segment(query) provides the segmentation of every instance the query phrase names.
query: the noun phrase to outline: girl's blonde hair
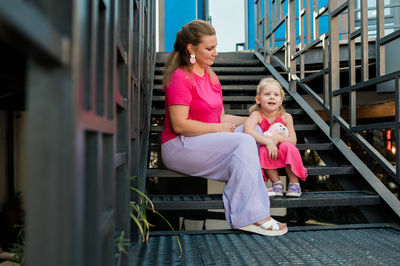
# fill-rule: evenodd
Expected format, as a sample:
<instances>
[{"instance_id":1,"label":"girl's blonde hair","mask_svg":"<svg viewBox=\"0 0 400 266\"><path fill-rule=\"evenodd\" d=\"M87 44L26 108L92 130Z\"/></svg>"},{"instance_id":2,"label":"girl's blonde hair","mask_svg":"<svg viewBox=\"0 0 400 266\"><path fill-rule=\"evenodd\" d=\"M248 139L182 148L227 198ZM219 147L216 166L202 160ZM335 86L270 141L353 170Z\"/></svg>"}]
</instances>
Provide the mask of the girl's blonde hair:
<instances>
[{"instance_id":1,"label":"girl's blonde hair","mask_svg":"<svg viewBox=\"0 0 400 266\"><path fill-rule=\"evenodd\" d=\"M275 79L271 77L265 77L267 78L263 78L259 83L257 87L257 96L261 96L260 95L265 87L272 85L273 85L277 86L280 90L281 95L282 99L284 99L285 93L280 83ZM253 113L254 111L258 111L261 109L260 105L256 103L249 108L249 114ZM279 114L281 114L285 113L285 110L282 105L281 105L278 111Z\"/></svg>"},{"instance_id":2,"label":"girl's blonde hair","mask_svg":"<svg viewBox=\"0 0 400 266\"><path fill-rule=\"evenodd\" d=\"M181 68L185 70L190 72L191 66L190 59L190 55L187 49L187 45L190 44L196 46L201 43L203 36L209 36L216 35L216 31L212 25L206 21L202 20L195 20L183 25L182 29L178 31L174 45L174 49L171 53L166 63L164 71L163 84L165 86L169 84L170 78L172 74L177 68ZM216 80L216 75L209 66L206 70L212 82Z\"/></svg>"}]
</instances>

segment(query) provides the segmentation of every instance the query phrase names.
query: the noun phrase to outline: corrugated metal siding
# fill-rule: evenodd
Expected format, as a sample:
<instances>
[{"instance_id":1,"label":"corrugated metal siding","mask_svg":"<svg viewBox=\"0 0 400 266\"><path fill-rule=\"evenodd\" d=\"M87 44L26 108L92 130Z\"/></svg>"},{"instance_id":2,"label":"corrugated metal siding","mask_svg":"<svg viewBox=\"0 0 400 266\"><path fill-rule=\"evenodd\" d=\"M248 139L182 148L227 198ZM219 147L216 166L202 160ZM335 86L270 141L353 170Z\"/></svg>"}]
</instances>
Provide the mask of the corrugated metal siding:
<instances>
[{"instance_id":1,"label":"corrugated metal siding","mask_svg":"<svg viewBox=\"0 0 400 266\"><path fill-rule=\"evenodd\" d=\"M253 234L241 233L211 233L192 235L179 235L183 241L184 257L179 259L179 249L174 236L155 236L150 238L148 246L141 243L133 246L130 265L294 265L298 264L317 265L398 265L400 260L400 231L394 228L370 228L290 232L284 236L276 237L267 237Z\"/></svg>"}]
</instances>

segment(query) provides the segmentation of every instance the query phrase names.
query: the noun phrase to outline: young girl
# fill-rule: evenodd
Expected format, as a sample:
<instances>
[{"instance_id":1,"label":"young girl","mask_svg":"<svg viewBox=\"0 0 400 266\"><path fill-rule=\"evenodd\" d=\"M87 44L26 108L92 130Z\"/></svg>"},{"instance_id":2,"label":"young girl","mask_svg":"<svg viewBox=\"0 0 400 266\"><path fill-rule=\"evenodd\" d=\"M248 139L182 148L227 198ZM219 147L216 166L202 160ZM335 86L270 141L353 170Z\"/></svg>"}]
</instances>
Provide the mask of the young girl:
<instances>
[{"instance_id":1,"label":"young girl","mask_svg":"<svg viewBox=\"0 0 400 266\"><path fill-rule=\"evenodd\" d=\"M305 181L307 175L307 171L303 165L301 156L295 145L297 140L292 117L288 112L287 114L282 106L284 96L284 92L279 82L272 78L263 78L260 82L257 88L256 104L249 109L250 114L244 125L244 132L253 136L258 144L263 144L259 146L259 156L261 167L263 171L264 181L267 182L269 177L272 183L272 187L268 191L270 197L277 196L283 196L283 185L279 177L277 169L285 167L289 181L289 185L285 196L300 197L301 193L301 189L299 183L299 178ZM258 124L264 133L275 123L281 123L287 127L288 137L282 134L266 135L260 134L255 130Z\"/></svg>"}]
</instances>

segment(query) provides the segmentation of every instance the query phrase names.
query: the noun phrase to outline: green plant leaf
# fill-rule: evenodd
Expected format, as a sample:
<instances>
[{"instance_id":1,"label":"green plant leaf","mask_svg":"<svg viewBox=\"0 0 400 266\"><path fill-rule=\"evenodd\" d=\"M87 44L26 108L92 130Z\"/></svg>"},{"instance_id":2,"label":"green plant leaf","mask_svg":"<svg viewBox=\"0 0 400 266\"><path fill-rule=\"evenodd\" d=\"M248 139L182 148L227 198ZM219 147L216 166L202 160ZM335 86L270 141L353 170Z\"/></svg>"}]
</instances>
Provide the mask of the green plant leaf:
<instances>
[{"instance_id":1,"label":"green plant leaf","mask_svg":"<svg viewBox=\"0 0 400 266\"><path fill-rule=\"evenodd\" d=\"M181 243L177 234L170 223L169 222L162 214L157 211L146 206L142 206L142 207L152 211L164 220L171 229L173 232L177 240L179 247L180 251L180 255L179 258L182 258L183 254L183 251Z\"/></svg>"},{"instance_id":2,"label":"green plant leaf","mask_svg":"<svg viewBox=\"0 0 400 266\"><path fill-rule=\"evenodd\" d=\"M137 202L130 202L130 205L140 218L141 222L140 222L138 218L134 216L134 215L131 211L130 216L135 222L137 224L142 236L144 243L145 236L146 234L146 243L148 243L149 236L150 230L150 226L152 226L147 219L146 210L149 210L156 214L164 220L173 232L177 241L180 251L179 259L183 257L183 252L182 245L179 238L177 234L170 223L162 214L155 210L154 205L150 198L147 196L147 192L144 184L141 179L137 176L133 176L130 180L138 179L143 188L144 192L143 192L137 188L130 186L130 190L131 189L139 195L139 200L138 198L139 203ZM147 205L150 204L151 208ZM143 222L143 227L141 223Z\"/></svg>"},{"instance_id":3,"label":"green plant leaf","mask_svg":"<svg viewBox=\"0 0 400 266\"><path fill-rule=\"evenodd\" d=\"M141 211L139 207L137 206L143 207L141 206L145 206L141 204L137 204L131 203L131 206L141 218L142 222L146 225L147 228L149 224L150 226L150 224L147 219L145 212Z\"/></svg>"},{"instance_id":4,"label":"green plant leaf","mask_svg":"<svg viewBox=\"0 0 400 266\"><path fill-rule=\"evenodd\" d=\"M145 184L144 183L141 178L138 177L138 176L134 176L129 180L135 180L133 179L137 178L142 186L143 190L146 195L148 194L146 188Z\"/></svg>"},{"instance_id":5,"label":"green plant leaf","mask_svg":"<svg viewBox=\"0 0 400 266\"><path fill-rule=\"evenodd\" d=\"M143 228L138 219L134 216L132 212L130 214L131 217L137 225L141 234L143 239L144 239L144 232Z\"/></svg>"},{"instance_id":6,"label":"green plant leaf","mask_svg":"<svg viewBox=\"0 0 400 266\"><path fill-rule=\"evenodd\" d=\"M130 241L129 239L125 239L124 236L125 232L123 231L122 231L119 236L115 239L117 250L118 250L115 254L115 258L117 258L121 256L121 253L123 253L127 255L127 256L129 255L125 248L126 246L130 246Z\"/></svg>"},{"instance_id":7,"label":"green plant leaf","mask_svg":"<svg viewBox=\"0 0 400 266\"><path fill-rule=\"evenodd\" d=\"M154 209L154 205L149 197L139 190L138 189L131 186L130 187L130 188L141 196L145 198L147 202L148 202L151 204L153 211Z\"/></svg>"}]
</instances>

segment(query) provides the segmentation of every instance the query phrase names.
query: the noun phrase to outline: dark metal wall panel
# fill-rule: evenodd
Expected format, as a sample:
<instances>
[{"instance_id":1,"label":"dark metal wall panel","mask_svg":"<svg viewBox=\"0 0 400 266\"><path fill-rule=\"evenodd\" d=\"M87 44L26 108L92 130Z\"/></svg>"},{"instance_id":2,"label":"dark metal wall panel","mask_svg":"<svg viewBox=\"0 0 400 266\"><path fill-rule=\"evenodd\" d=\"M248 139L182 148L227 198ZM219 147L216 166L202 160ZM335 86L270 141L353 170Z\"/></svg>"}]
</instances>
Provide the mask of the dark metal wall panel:
<instances>
[{"instance_id":1,"label":"dark metal wall panel","mask_svg":"<svg viewBox=\"0 0 400 266\"><path fill-rule=\"evenodd\" d=\"M18 85L26 94L27 129L26 136L26 166L24 170L26 178L26 265L96 265L128 265L126 254L115 260L115 236L124 233L125 237L130 237L130 178L135 175L144 175L147 158L142 152L147 145L149 117L150 98L152 87L150 83L154 72L155 39L155 1L89 0L75 1L63 0L57 1L39 0L0 1L0 23L5 31L0 33L0 44L13 47L26 63L23 70L15 73L22 82Z\"/></svg>"}]
</instances>

